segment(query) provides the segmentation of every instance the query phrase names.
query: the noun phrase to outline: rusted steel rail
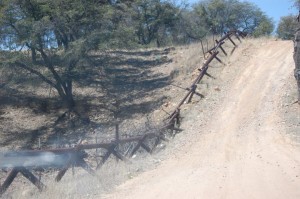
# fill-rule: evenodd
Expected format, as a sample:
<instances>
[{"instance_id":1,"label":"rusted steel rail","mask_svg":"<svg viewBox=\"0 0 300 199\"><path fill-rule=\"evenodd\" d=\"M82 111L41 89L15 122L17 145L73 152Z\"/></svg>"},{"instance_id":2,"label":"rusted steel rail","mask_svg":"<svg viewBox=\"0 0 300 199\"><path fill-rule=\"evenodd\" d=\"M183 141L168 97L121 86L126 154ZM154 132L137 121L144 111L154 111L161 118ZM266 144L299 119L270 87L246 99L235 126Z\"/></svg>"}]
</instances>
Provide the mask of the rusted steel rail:
<instances>
[{"instance_id":1,"label":"rusted steel rail","mask_svg":"<svg viewBox=\"0 0 300 199\"><path fill-rule=\"evenodd\" d=\"M116 145L136 142L137 143L133 150L131 151L130 156L131 157L141 148L151 154L160 141L169 141L165 136L165 130L182 131L182 129L173 127L172 125L168 124L160 128L156 129L157 133L147 133L143 135L128 138L113 140L109 142L105 142L92 144L79 144L74 147L66 148L51 149L41 150L13 151L0 154L0 169L11 170L8 174L4 182L0 186L0 196L4 193L14 180L18 173L20 173L25 177L40 190L41 190L45 187L41 181L33 174L33 171L38 171L46 169L58 169L59 171L55 179L57 182L61 180L69 168L76 167L81 167L93 176L96 176L96 171L84 160L87 156L86 150L97 149L101 148L106 150L106 152L95 169L99 169L108 159L112 155L123 161L128 161L128 158L126 157L117 150ZM155 139L155 143L154 146L148 146L146 141L150 139Z\"/></svg>"},{"instance_id":2,"label":"rusted steel rail","mask_svg":"<svg viewBox=\"0 0 300 199\"><path fill-rule=\"evenodd\" d=\"M236 45L234 42L231 37L234 35L237 36L242 33L231 31L227 33L221 38L222 39L216 40L216 45L212 48L207 51L210 55L207 59L202 68L198 69L200 73L199 74L190 87L190 88L187 89L188 91L184 97L179 103L176 107L174 111L172 112L168 118L169 119L169 123L174 123L175 118L176 119L178 120L178 115L180 108L186 101L188 99L187 103L190 103L195 93L196 93L197 85L203 78L206 75L210 76L207 72L210 63L215 59L221 63L223 64L223 63L217 56L219 53L218 49L221 49L226 56L227 54L223 47L222 46L228 38L236 47Z\"/></svg>"},{"instance_id":3,"label":"rusted steel rail","mask_svg":"<svg viewBox=\"0 0 300 199\"><path fill-rule=\"evenodd\" d=\"M244 38L248 34L236 30L227 32L225 35L218 40L215 40L215 46L210 49L205 53L210 55L199 70L199 74L198 75L189 88L186 88L187 92L171 114L166 119L166 125L162 126L161 128L155 129L155 133L147 133L143 135L127 138L120 138L118 125L116 128L116 137L113 141L91 144L79 144L73 147L65 148L38 150L17 151L0 154L0 169L9 171L6 178L0 186L0 197L9 187L19 173L21 174L40 190L44 190L45 186L33 173L35 171L39 171L50 168L59 170L57 175L54 181L60 181L63 177L69 168L76 167L81 167L89 173L96 177L96 172L84 159L89 155L84 151L94 149L104 149L106 152L96 167L98 170L113 154L118 160L127 161L141 148L151 154L161 141L168 141L166 135L171 132L175 133L183 130L177 127L180 125L180 108L185 102L190 103L194 95L203 96L197 92L197 86L206 74L209 78L212 76L207 73L210 63L215 59L221 63L223 63L217 55L219 54L219 48L227 57L227 53L223 47L223 45L228 39L236 48L236 44L232 38L234 36L241 42L240 38ZM128 143L136 143L136 144L129 154L129 158L119 152L119 145ZM146 142L154 138L154 144L151 146Z\"/></svg>"}]
</instances>

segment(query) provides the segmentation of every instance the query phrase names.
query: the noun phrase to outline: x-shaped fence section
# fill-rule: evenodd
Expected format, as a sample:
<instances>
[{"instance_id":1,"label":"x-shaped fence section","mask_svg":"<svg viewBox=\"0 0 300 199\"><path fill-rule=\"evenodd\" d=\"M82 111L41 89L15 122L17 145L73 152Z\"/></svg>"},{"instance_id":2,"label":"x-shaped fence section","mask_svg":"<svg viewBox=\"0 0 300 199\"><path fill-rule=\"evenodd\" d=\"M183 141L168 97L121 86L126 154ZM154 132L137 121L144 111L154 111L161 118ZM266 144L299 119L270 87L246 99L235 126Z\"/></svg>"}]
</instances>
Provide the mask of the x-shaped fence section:
<instances>
[{"instance_id":1,"label":"x-shaped fence section","mask_svg":"<svg viewBox=\"0 0 300 199\"><path fill-rule=\"evenodd\" d=\"M57 182L61 180L69 168L80 167L82 168L92 175L96 176L96 172L84 159L89 155L84 151L94 149L102 149L106 150L105 154L101 157L101 161L97 163L96 170L101 168L109 158L112 155L118 159L124 161L130 161L130 158L134 156L140 148L151 154L161 141L168 142L167 134L173 135L183 130L179 128L180 124L180 108L185 102L190 103L194 95L202 97L204 96L197 92L197 86L205 75L209 77L213 77L208 73L209 65L214 59L223 64L220 58L218 57L219 49L227 56L228 55L223 46L226 41L230 41L234 46L232 53L237 45L234 41L233 37L237 38L241 43L241 38L247 37L245 33L237 30L227 32L221 39L215 41L215 45L204 54L209 55L202 67L197 70L200 72L189 88L185 88L187 92L171 114L164 120L166 124L160 128L155 129L155 133L147 133L143 135L123 139L119 139L119 135L116 136L116 139L110 142L106 142L91 144L78 144L77 146L70 148L62 148L46 150L34 150L10 152L4 153L2 157L0 155L0 168L9 171L6 178L0 186L0 196L6 191L17 176L20 173L40 190L42 190L46 187L39 178L35 176L32 172L37 171L41 172L47 169L58 169L59 171L55 179ZM127 155L123 155L118 149L118 145L129 143L135 144L133 148ZM149 140L153 141L150 147Z\"/></svg>"}]
</instances>

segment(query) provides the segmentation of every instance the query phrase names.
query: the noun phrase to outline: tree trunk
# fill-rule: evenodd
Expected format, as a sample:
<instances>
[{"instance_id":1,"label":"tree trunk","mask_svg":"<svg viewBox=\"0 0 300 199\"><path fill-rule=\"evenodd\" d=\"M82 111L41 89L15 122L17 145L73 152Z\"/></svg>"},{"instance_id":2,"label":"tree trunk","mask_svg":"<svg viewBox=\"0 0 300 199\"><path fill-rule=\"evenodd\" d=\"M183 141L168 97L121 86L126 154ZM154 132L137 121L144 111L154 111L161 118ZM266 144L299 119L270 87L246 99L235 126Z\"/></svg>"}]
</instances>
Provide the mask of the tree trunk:
<instances>
[{"instance_id":1,"label":"tree trunk","mask_svg":"<svg viewBox=\"0 0 300 199\"><path fill-rule=\"evenodd\" d=\"M51 61L45 52L41 49L40 52L42 57L44 61L46 66L52 74L56 82L55 86L54 86L67 108L71 111L74 109L75 103L73 96L72 87L72 78L69 76L67 76L65 80L60 76L58 74L51 62ZM75 67L76 66L71 64L68 69L68 75L69 75L73 67Z\"/></svg>"},{"instance_id":2,"label":"tree trunk","mask_svg":"<svg viewBox=\"0 0 300 199\"><path fill-rule=\"evenodd\" d=\"M71 111L72 111L75 106L75 102L73 97L72 86L72 80L68 79L70 80L67 80L66 84L65 93L65 97L64 101L70 112Z\"/></svg>"},{"instance_id":3,"label":"tree trunk","mask_svg":"<svg viewBox=\"0 0 300 199\"><path fill-rule=\"evenodd\" d=\"M31 52L32 62L35 63L36 63L36 58L37 54L36 56L36 50L33 48L31 48Z\"/></svg>"},{"instance_id":4,"label":"tree trunk","mask_svg":"<svg viewBox=\"0 0 300 199\"><path fill-rule=\"evenodd\" d=\"M298 29L295 35L295 40L294 55L295 67L294 71L294 75L296 79L298 88L298 104L300 104L300 24L298 20L299 26L298 24Z\"/></svg>"},{"instance_id":5,"label":"tree trunk","mask_svg":"<svg viewBox=\"0 0 300 199\"><path fill-rule=\"evenodd\" d=\"M73 96L72 91L71 91L65 87L62 86L61 82L59 82L58 85L57 85L54 87L57 91L62 101L64 106L69 109L69 111L73 110L74 106L75 106L75 102Z\"/></svg>"},{"instance_id":6,"label":"tree trunk","mask_svg":"<svg viewBox=\"0 0 300 199\"><path fill-rule=\"evenodd\" d=\"M161 46L159 39L158 37L156 40L157 49L158 48L162 47Z\"/></svg>"}]
</instances>

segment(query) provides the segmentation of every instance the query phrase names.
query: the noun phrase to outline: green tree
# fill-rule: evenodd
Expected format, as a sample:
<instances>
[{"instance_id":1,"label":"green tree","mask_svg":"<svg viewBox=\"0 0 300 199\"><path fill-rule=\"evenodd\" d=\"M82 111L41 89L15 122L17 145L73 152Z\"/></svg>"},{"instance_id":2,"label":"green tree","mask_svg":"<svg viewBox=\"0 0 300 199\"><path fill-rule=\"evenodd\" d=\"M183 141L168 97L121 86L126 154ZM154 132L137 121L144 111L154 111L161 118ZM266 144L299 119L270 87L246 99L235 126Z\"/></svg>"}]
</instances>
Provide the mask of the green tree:
<instances>
[{"instance_id":1,"label":"green tree","mask_svg":"<svg viewBox=\"0 0 300 199\"><path fill-rule=\"evenodd\" d=\"M294 6L300 10L300 0L294 0Z\"/></svg>"},{"instance_id":2,"label":"green tree","mask_svg":"<svg viewBox=\"0 0 300 199\"><path fill-rule=\"evenodd\" d=\"M175 5L168 1L156 0L137 0L133 6L134 13L133 17L136 22L136 32L138 39L139 43L143 45L149 45L152 41L156 41L158 48L162 43L166 41L168 36L172 35L172 30L174 27L179 16L179 9Z\"/></svg>"},{"instance_id":3,"label":"green tree","mask_svg":"<svg viewBox=\"0 0 300 199\"><path fill-rule=\"evenodd\" d=\"M271 34L274 28L273 21L268 17L254 4L247 1L241 2L237 0L205 0L195 5L193 8L195 12L207 25L213 33L217 34L221 34L226 31L233 29L238 29L249 33L255 36L266 35Z\"/></svg>"},{"instance_id":4,"label":"green tree","mask_svg":"<svg viewBox=\"0 0 300 199\"><path fill-rule=\"evenodd\" d=\"M55 89L62 100L67 107L72 110L75 104L73 94L73 81L81 75L80 67L90 63L89 52L105 45L103 43L113 42L122 23L122 9L127 6L125 4L109 1L101 1L87 0L85 1L77 0L3 0L0 5L0 36L2 43L1 59L6 61L2 61L1 65L4 66L24 69L36 75ZM24 53L29 50L32 53Z\"/></svg>"},{"instance_id":5,"label":"green tree","mask_svg":"<svg viewBox=\"0 0 300 199\"><path fill-rule=\"evenodd\" d=\"M195 10L185 10L181 13L181 16L180 20L178 24L178 28L180 29L180 36L182 40L183 43L186 43L192 40L200 40L202 39L209 34L209 27L205 20L199 15L197 13Z\"/></svg>"},{"instance_id":6,"label":"green tree","mask_svg":"<svg viewBox=\"0 0 300 199\"><path fill-rule=\"evenodd\" d=\"M294 15L288 15L290 16L285 16L281 17L278 26L277 31L276 31L279 38L286 40L290 40L294 39L294 35L297 30L298 24L296 20L297 17Z\"/></svg>"},{"instance_id":7,"label":"green tree","mask_svg":"<svg viewBox=\"0 0 300 199\"><path fill-rule=\"evenodd\" d=\"M254 37L267 36L271 35L274 29L274 24L272 19L263 14L259 16L258 20L258 24L253 30L252 34Z\"/></svg>"}]
</instances>

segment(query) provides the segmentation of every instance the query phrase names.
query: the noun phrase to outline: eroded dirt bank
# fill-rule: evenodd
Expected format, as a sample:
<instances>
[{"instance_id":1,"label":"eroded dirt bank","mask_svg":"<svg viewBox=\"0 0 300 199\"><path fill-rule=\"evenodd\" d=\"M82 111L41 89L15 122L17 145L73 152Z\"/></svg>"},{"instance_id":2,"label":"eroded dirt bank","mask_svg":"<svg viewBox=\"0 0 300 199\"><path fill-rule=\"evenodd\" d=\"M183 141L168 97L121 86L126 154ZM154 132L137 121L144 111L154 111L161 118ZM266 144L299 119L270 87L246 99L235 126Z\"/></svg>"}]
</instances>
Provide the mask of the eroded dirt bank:
<instances>
[{"instance_id":1,"label":"eroded dirt bank","mask_svg":"<svg viewBox=\"0 0 300 199\"><path fill-rule=\"evenodd\" d=\"M120 186L115 193L105 196L105 198L296 198L300 198L300 148L296 141L292 140L289 130L292 124L294 133L300 133L300 106L286 103L285 96L290 94L287 89L292 81L293 60L292 56L293 50L291 42L283 41L265 40L267 41L256 41L250 45L249 42L241 45L247 45L251 47L238 49L235 55L230 58L231 63L224 69L220 78L228 81L228 86L221 87L223 98L216 105L217 109L203 127L201 122L197 121L197 117L190 117L183 122L184 133L188 140L186 144L182 146L177 154L172 156L155 169L144 173ZM287 110L295 117L290 117L291 122L286 122L283 112ZM195 108L188 114L193 115L201 115L201 110ZM235 73L229 72L235 69Z\"/></svg>"}]
</instances>

